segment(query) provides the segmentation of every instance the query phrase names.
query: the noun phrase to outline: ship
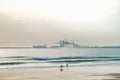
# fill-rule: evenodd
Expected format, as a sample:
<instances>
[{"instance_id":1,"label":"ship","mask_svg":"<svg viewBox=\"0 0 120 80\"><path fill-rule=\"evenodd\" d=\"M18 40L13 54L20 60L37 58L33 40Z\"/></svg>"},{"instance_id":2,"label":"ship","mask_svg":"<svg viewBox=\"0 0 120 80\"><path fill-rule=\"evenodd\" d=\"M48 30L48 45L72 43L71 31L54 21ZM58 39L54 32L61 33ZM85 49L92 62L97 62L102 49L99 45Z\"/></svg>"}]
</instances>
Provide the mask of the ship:
<instances>
[{"instance_id":1,"label":"ship","mask_svg":"<svg viewBox=\"0 0 120 80\"><path fill-rule=\"evenodd\" d=\"M33 48L47 48L47 45L33 45Z\"/></svg>"},{"instance_id":2,"label":"ship","mask_svg":"<svg viewBox=\"0 0 120 80\"><path fill-rule=\"evenodd\" d=\"M71 40L67 40L66 38L63 40L61 40L55 43L56 44L57 44L59 45L55 47L64 48L76 48L80 47L78 44Z\"/></svg>"}]
</instances>

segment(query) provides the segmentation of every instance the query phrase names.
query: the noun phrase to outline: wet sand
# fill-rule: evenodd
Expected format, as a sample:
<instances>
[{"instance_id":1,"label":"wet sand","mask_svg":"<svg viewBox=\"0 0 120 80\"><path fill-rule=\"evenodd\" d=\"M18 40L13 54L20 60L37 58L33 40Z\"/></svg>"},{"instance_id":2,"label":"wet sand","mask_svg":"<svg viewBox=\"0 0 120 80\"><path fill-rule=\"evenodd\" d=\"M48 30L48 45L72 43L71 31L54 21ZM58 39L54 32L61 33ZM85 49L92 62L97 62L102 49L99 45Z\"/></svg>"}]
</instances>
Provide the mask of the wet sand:
<instances>
[{"instance_id":1,"label":"wet sand","mask_svg":"<svg viewBox=\"0 0 120 80\"><path fill-rule=\"evenodd\" d=\"M91 66L87 67L69 67L68 69L65 67L63 67L63 71L61 73L60 68L52 68L36 69L24 69L8 70L0 70L0 80L120 80L120 70L119 66L100 66L96 67L94 66Z\"/></svg>"}]
</instances>

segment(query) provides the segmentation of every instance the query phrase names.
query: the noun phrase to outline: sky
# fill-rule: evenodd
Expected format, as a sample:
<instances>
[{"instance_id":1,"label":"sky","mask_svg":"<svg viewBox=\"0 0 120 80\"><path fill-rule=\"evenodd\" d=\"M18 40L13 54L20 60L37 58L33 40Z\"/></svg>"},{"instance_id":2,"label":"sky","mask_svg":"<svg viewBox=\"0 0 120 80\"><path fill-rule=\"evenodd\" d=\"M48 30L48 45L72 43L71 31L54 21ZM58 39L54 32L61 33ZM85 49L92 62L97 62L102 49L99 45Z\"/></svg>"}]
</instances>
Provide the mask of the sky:
<instances>
[{"instance_id":1,"label":"sky","mask_svg":"<svg viewBox=\"0 0 120 80\"><path fill-rule=\"evenodd\" d=\"M46 44L51 45L60 40L66 38L70 40L74 40L77 43L81 45L88 45L93 46L97 45L102 46L106 45L110 46L113 45L117 46L120 45L120 0L0 0L0 46L29 46L41 44Z\"/></svg>"}]
</instances>

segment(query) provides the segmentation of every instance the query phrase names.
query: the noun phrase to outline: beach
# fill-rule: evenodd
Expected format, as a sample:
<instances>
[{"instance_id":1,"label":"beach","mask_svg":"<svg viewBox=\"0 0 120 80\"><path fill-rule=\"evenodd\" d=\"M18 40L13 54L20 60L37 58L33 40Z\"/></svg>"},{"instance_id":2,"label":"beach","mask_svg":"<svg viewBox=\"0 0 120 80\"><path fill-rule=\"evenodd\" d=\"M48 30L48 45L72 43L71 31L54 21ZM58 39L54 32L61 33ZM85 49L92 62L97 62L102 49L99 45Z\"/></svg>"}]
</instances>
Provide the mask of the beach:
<instances>
[{"instance_id":1,"label":"beach","mask_svg":"<svg viewBox=\"0 0 120 80\"><path fill-rule=\"evenodd\" d=\"M0 52L0 80L120 80L120 53L120 49L118 48L88 48L72 49L67 48L63 49L1 49ZM62 66L62 67L59 66L63 65Z\"/></svg>"},{"instance_id":2,"label":"beach","mask_svg":"<svg viewBox=\"0 0 120 80\"><path fill-rule=\"evenodd\" d=\"M63 71L61 72L59 67L55 68L49 68L33 69L24 69L8 70L10 69L6 70L8 69L4 70L0 70L0 80L120 80L120 70L119 66L83 66L81 67L63 67Z\"/></svg>"}]
</instances>

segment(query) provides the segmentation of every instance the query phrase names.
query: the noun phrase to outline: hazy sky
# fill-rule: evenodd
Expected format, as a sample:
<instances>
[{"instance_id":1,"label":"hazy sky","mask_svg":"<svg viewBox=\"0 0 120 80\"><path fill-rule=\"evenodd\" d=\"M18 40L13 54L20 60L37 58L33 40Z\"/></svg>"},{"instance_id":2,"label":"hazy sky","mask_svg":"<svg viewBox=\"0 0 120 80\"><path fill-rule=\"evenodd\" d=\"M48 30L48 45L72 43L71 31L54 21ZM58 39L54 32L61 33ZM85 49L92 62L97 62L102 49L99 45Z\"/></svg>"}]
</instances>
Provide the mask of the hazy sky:
<instances>
[{"instance_id":1,"label":"hazy sky","mask_svg":"<svg viewBox=\"0 0 120 80\"><path fill-rule=\"evenodd\" d=\"M120 0L0 0L0 46L31 46L34 44L52 44L57 41L61 39L68 38L68 39L76 41L78 44L83 45L120 45Z\"/></svg>"}]
</instances>

